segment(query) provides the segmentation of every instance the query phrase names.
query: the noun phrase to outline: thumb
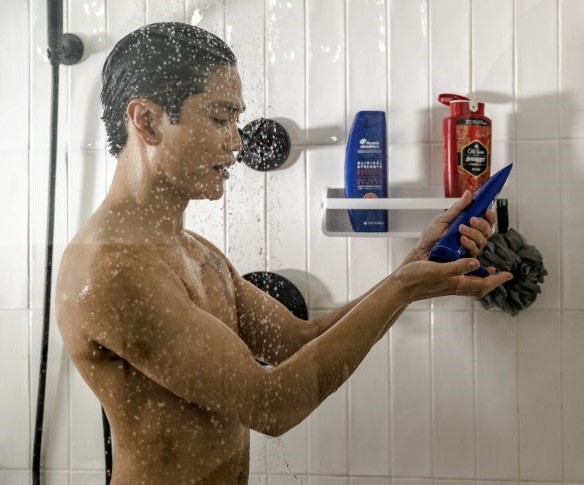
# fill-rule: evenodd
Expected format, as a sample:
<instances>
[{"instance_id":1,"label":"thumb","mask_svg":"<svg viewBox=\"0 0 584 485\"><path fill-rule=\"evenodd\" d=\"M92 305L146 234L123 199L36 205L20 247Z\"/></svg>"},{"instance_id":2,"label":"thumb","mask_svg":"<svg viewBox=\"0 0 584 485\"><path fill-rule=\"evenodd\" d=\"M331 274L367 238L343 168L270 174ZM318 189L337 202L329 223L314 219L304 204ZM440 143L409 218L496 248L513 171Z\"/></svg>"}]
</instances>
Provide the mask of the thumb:
<instances>
[{"instance_id":1,"label":"thumb","mask_svg":"<svg viewBox=\"0 0 584 485\"><path fill-rule=\"evenodd\" d=\"M446 275L451 276L464 275L479 268L480 267L480 263L477 259L473 258L462 258L455 261L447 263L442 263L446 272Z\"/></svg>"}]
</instances>

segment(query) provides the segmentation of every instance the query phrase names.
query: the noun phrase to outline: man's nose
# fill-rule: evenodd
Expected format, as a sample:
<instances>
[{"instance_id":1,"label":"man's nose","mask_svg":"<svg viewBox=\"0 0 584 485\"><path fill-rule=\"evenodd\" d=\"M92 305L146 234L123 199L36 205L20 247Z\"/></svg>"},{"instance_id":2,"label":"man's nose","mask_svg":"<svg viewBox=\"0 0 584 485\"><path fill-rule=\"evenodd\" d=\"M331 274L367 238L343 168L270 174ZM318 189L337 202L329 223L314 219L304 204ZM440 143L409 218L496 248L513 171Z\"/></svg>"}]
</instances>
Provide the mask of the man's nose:
<instances>
[{"instance_id":1,"label":"man's nose","mask_svg":"<svg viewBox=\"0 0 584 485\"><path fill-rule=\"evenodd\" d=\"M238 128L236 124L234 124L230 129L228 138L226 142L225 148L229 151L241 151L243 146L242 137L242 131Z\"/></svg>"}]
</instances>

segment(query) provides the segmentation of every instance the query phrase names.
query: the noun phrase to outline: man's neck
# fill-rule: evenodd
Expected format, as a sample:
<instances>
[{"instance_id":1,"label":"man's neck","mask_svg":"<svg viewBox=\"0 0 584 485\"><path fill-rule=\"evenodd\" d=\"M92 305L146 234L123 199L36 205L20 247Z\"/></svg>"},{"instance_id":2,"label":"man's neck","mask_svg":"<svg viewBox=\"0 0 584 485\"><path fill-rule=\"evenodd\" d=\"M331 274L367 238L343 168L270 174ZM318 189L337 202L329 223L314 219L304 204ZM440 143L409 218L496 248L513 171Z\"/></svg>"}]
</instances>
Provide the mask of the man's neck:
<instances>
[{"instance_id":1,"label":"man's neck","mask_svg":"<svg viewBox=\"0 0 584 485\"><path fill-rule=\"evenodd\" d=\"M145 165L137 163L130 163L126 160L120 158L109 190L102 207L121 224L130 224L133 231L137 231L153 241L158 240L167 240L171 237L180 236L184 230L183 215L188 203L188 199L177 192L176 189L157 176L144 169Z\"/></svg>"}]
</instances>

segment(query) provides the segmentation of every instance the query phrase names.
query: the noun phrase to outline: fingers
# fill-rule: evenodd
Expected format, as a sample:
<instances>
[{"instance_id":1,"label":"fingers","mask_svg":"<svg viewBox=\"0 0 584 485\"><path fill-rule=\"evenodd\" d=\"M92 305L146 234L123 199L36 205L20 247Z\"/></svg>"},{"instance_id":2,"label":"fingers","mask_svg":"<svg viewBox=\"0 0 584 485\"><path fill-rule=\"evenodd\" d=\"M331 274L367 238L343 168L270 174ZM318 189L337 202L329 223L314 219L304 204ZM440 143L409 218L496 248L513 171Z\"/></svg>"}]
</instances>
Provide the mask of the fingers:
<instances>
[{"instance_id":1,"label":"fingers","mask_svg":"<svg viewBox=\"0 0 584 485\"><path fill-rule=\"evenodd\" d=\"M492 230L493 227L496 222L496 214L493 210L489 209L488 208L483 217L486 219Z\"/></svg>"},{"instance_id":2,"label":"fingers","mask_svg":"<svg viewBox=\"0 0 584 485\"><path fill-rule=\"evenodd\" d=\"M477 257L478 255L487 244L487 240L490 235L486 236L481 230L464 225L459 225L459 231L461 235L460 241L463 246L468 252L471 257ZM490 228L488 230L490 234Z\"/></svg>"},{"instance_id":3,"label":"fingers","mask_svg":"<svg viewBox=\"0 0 584 485\"><path fill-rule=\"evenodd\" d=\"M447 263L436 263L442 266L447 276L451 276L464 275L475 270L479 268L480 263L477 259L473 258L462 258L455 261Z\"/></svg>"},{"instance_id":4,"label":"fingers","mask_svg":"<svg viewBox=\"0 0 584 485\"><path fill-rule=\"evenodd\" d=\"M472 192L467 189L459 200L458 200L448 209L435 218L435 222L450 224L473 200ZM492 235L492 229L496 221L496 213L488 208L483 217L477 218L472 218L475 219L474 225L471 219L471 225L482 231L487 239Z\"/></svg>"},{"instance_id":5,"label":"fingers","mask_svg":"<svg viewBox=\"0 0 584 485\"><path fill-rule=\"evenodd\" d=\"M511 273L503 272L498 273L493 267L487 268L488 276L484 277L467 275L480 267L479 260L472 258L463 258L449 263L441 263L426 261L413 262L400 267L393 275L400 283L401 288L405 291L404 299L410 302L425 299L448 295L472 296L481 297L514 277Z\"/></svg>"},{"instance_id":6,"label":"fingers","mask_svg":"<svg viewBox=\"0 0 584 485\"><path fill-rule=\"evenodd\" d=\"M497 273L497 269L495 267L491 266L484 268L488 271L489 275L492 275Z\"/></svg>"},{"instance_id":7,"label":"fingers","mask_svg":"<svg viewBox=\"0 0 584 485\"><path fill-rule=\"evenodd\" d=\"M449 266L449 268L444 268L446 273L451 277L455 287L451 290L450 294L482 297L497 287L504 283L513 279L513 275L508 272L497 272L494 267L486 268L489 274L487 277L469 276L466 274L475 270L481 265L478 260L471 258L465 258L449 263L436 263L445 266Z\"/></svg>"},{"instance_id":8,"label":"fingers","mask_svg":"<svg viewBox=\"0 0 584 485\"><path fill-rule=\"evenodd\" d=\"M435 222L449 224L469 205L472 201L472 195L471 191L467 190L463 194L461 198L458 200L448 209L435 218Z\"/></svg>"},{"instance_id":9,"label":"fingers","mask_svg":"<svg viewBox=\"0 0 584 485\"><path fill-rule=\"evenodd\" d=\"M483 296L502 284L513 279L513 274L506 272L501 272L499 273L495 272L484 278L483 279L483 288L477 296Z\"/></svg>"},{"instance_id":10,"label":"fingers","mask_svg":"<svg viewBox=\"0 0 584 485\"><path fill-rule=\"evenodd\" d=\"M470 221L470 226L464 225L459 225L459 230L461 234L461 243L468 252L470 256L475 257L479 254L486 245L488 240L492 235L492 227L489 221L485 219L477 217L473 217ZM489 215L485 214L485 216L491 218L492 214Z\"/></svg>"}]
</instances>

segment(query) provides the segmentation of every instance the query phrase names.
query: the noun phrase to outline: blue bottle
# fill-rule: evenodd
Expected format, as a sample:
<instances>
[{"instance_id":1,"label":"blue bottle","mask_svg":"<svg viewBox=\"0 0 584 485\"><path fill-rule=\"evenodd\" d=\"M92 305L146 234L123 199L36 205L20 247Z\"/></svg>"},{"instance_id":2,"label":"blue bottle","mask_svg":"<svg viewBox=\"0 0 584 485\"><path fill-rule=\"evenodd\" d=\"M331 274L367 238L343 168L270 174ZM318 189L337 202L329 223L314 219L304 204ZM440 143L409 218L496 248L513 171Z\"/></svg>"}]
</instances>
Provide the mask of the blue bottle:
<instances>
[{"instance_id":1,"label":"blue bottle","mask_svg":"<svg viewBox=\"0 0 584 485\"><path fill-rule=\"evenodd\" d=\"M345 166L345 198L387 198L387 155L386 132L386 119L384 111L361 111L356 114L350 131L346 149ZM388 232L388 210L359 210L351 209L348 211L353 230L357 232Z\"/></svg>"},{"instance_id":2,"label":"blue bottle","mask_svg":"<svg viewBox=\"0 0 584 485\"><path fill-rule=\"evenodd\" d=\"M513 164L509 164L489 178L473 195L473 200L469 206L450 224L446 232L435 244L432 248L429 257L429 261L442 262L450 262L462 258L467 257L467 252L460 242L460 235L459 228L460 224L469 225L471 217L481 217L494 201L505 183L512 168ZM468 274L484 277L488 276L487 270L483 268L480 268Z\"/></svg>"}]
</instances>

